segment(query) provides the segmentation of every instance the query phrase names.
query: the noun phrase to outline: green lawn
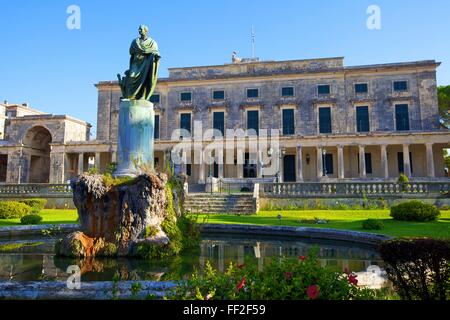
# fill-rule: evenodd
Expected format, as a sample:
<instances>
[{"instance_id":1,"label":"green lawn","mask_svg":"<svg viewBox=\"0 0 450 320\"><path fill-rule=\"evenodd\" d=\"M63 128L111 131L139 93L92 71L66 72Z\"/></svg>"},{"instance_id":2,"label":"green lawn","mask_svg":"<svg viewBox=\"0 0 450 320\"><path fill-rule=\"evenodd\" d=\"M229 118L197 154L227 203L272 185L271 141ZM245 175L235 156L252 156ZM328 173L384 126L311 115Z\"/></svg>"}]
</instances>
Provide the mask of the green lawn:
<instances>
[{"instance_id":1,"label":"green lawn","mask_svg":"<svg viewBox=\"0 0 450 320\"><path fill-rule=\"evenodd\" d=\"M40 224L71 224L76 223L78 217L77 210L72 210L50 209L45 209L40 212L40 214L43 218ZM5 226L15 226L20 225L20 219L0 219L0 227Z\"/></svg>"},{"instance_id":2,"label":"green lawn","mask_svg":"<svg viewBox=\"0 0 450 320\"><path fill-rule=\"evenodd\" d=\"M341 229L384 234L397 237L404 236L412 237L415 236L422 236L438 238L450 238L450 211L441 211L441 216L438 221L425 223L396 221L391 218L389 210L329 210L325 211L317 210L292 211L286 210L279 210L277 211L261 211L256 215L248 216L226 215L200 215L198 221L208 223L231 224L241 224L295 226ZM383 230L367 231L361 228L362 221L369 218L380 219L384 222L384 226ZM329 220L328 224L322 225L303 223L298 220L308 220L316 218ZM283 216L280 222L277 217L280 214Z\"/></svg>"},{"instance_id":3,"label":"green lawn","mask_svg":"<svg viewBox=\"0 0 450 320\"><path fill-rule=\"evenodd\" d=\"M393 220L390 216L389 210L310 210L299 211L280 210L276 211L262 211L255 215L249 216L227 215L199 215L199 222L226 224L242 224L296 226L342 229L383 234L394 236L424 236L438 238L450 238L450 211L441 211L441 216L438 221L429 223L409 222L402 222ZM40 224L69 224L76 223L78 217L76 210L44 209L41 213L43 220ZM384 229L376 231L367 231L362 229L361 225L362 221L369 218L380 219L384 222ZM302 223L298 220L306 219L307 220L317 218L329 220L329 224L321 225ZM7 220L0 220L0 227L20 225L20 219L9 219ZM281 213L282 217L281 222L276 217Z\"/></svg>"}]
</instances>

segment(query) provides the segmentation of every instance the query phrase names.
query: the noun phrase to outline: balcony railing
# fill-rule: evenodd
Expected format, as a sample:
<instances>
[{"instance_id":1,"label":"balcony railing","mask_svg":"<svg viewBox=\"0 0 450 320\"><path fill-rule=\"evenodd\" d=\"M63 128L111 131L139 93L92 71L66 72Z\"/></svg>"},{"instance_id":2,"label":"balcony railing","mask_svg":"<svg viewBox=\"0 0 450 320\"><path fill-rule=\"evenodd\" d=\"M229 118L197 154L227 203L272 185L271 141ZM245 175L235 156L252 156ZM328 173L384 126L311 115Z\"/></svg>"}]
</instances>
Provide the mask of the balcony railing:
<instances>
[{"instance_id":1,"label":"balcony railing","mask_svg":"<svg viewBox=\"0 0 450 320\"><path fill-rule=\"evenodd\" d=\"M382 182L347 182L325 183L266 183L260 184L260 193L261 197L267 196L282 197L306 197L329 196L359 197L362 196L392 196L415 195L433 195L440 196L448 194L450 190L450 181L448 182L412 182L404 183Z\"/></svg>"},{"instance_id":2,"label":"balcony railing","mask_svg":"<svg viewBox=\"0 0 450 320\"><path fill-rule=\"evenodd\" d=\"M72 196L72 192L71 188L69 184L2 184L0 187L0 197L17 196L43 196L41 197L50 196L59 196L68 197Z\"/></svg>"}]
</instances>

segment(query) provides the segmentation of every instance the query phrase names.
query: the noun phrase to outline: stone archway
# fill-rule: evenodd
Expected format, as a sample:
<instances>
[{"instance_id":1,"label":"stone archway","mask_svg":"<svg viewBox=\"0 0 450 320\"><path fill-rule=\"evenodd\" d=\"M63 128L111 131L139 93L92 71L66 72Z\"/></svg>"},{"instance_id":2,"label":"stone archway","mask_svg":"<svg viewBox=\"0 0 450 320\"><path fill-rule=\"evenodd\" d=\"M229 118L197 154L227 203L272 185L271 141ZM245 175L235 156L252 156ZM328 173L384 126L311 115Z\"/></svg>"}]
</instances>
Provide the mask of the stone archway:
<instances>
[{"instance_id":1,"label":"stone archway","mask_svg":"<svg viewBox=\"0 0 450 320\"><path fill-rule=\"evenodd\" d=\"M50 150L51 152L50 144L52 141L51 133L44 126L35 126L27 131L23 140L23 152L28 160L28 173L27 175L29 183L49 183L50 167Z\"/></svg>"}]
</instances>

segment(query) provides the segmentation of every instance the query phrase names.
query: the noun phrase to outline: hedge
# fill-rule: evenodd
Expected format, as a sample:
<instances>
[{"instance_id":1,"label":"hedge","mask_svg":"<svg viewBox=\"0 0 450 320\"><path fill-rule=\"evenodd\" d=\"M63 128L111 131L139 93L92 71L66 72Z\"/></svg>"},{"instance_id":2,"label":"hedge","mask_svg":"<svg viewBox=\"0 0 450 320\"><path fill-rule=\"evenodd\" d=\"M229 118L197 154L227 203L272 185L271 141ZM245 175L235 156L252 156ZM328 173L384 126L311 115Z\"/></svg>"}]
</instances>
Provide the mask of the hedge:
<instances>
[{"instance_id":1,"label":"hedge","mask_svg":"<svg viewBox=\"0 0 450 320\"><path fill-rule=\"evenodd\" d=\"M402 203L391 208L391 215L395 220L404 221L413 221L422 222L435 221L440 216L440 212L436 206L424 203L420 201L412 201L408 202Z\"/></svg>"},{"instance_id":2,"label":"hedge","mask_svg":"<svg viewBox=\"0 0 450 320\"><path fill-rule=\"evenodd\" d=\"M23 203L15 201L0 201L0 219L10 219L21 218L26 215L28 215L32 212L32 208L29 206Z\"/></svg>"}]
</instances>

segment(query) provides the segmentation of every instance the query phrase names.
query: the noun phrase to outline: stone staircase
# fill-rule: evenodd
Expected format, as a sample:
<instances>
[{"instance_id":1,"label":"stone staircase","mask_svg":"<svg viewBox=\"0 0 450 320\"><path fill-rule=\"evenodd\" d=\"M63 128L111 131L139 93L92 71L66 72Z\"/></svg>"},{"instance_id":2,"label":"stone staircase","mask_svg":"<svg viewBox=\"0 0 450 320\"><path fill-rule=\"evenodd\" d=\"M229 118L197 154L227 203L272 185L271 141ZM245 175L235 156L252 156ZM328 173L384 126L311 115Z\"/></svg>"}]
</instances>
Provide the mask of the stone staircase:
<instances>
[{"instance_id":1,"label":"stone staircase","mask_svg":"<svg viewBox=\"0 0 450 320\"><path fill-rule=\"evenodd\" d=\"M184 203L184 209L192 213L225 214L254 214L255 212L254 202L252 194L240 194L224 195L218 194L198 193L196 194L189 194Z\"/></svg>"}]
</instances>

